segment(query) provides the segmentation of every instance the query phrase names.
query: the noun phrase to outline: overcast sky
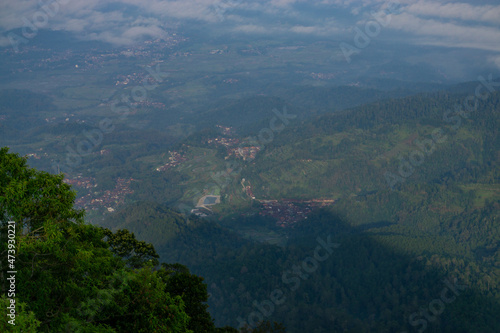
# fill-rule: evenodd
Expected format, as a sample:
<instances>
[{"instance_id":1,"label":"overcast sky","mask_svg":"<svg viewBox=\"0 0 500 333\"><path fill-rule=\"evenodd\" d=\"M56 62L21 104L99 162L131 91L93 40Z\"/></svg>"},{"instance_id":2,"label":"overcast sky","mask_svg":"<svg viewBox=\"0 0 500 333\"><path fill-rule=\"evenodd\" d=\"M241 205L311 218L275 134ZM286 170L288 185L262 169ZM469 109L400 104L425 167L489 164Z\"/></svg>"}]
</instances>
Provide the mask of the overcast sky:
<instances>
[{"instance_id":1,"label":"overcast sky","mask_svg":"<svg viewBox=\"0 0 500 333\"><path fill-rule=\"evenodd\" d=\"M383 28L387 35L409 43L494 51L495 55L487 61L495 62L500 68L500 5L494 0L478 0L474 1L414 0L385 1L379 0L269 0L265 1L225 0L72 0L46 1L47 7L43 10L40 4L44 0L0 1L0 45L5 46L11 45L6 35L8 31L33 24L42 28L72 32L81 38L108 42L118 45L126 45L145 38L165 36L173 24L185 22L202 25L223 25L231 31L258 35L287 33L340 39L353 34L353 26L364 28L367 22L373 21L372 12L379 13L388 25ZM34 30L24 28L28 33Z\"/></svg>"}]
</instances>

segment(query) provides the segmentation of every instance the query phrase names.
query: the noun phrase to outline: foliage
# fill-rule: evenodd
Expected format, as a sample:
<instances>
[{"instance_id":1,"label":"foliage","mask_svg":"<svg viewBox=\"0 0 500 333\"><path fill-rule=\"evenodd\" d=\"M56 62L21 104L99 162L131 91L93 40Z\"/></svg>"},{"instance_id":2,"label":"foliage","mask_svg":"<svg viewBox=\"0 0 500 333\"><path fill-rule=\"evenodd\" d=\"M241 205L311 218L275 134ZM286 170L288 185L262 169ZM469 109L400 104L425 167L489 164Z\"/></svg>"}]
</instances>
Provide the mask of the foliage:
<instances>
[{"instance_id":1,"label":"foliage","mask_svg":"<svg viewBox=\"0 0 500 333\"><path fill-rule=\"evenodd\" d=\"M8 221L16 221L16 297L17 311L16 326L8 325L3 317L1 324L4 330L50 332L190 332L201 327L215 331L215 327L207 311L205 303L208 297L203 279L190 274L188 270L178 265L166 265L158 271L154 266L158 263L158 255L152 245L136 239L134 234L124 229L114 233L107 229L85 224L83 220L83 212L73 208L75 194L62 180L62 176L56 176L27 167L25 158L9 153L7 148L1 148L0 153L0 206L1 210L2 294L7 292L5 274L7 263L7 233ZM11 301L3 296L1 300L2 308Z\"/></svg>"},{"instance_id":2,"label":"foliage","mask_svg":"<svg viewBox=\"0 0 500 333\"><path fill-rule=\"evenodd\" d=\"M139 241L136 239L134 234L125 229L118 230L114 233L108 229L104 229L104 234L107 238L106 241L109 245L113 253L118 256L123 258L128 265L133 268L141 268L146 262L151 261L152 265L156 267L159 263L158 260L159 256L152 245L143 241Z\"/></svg>"},{"instance_id":3,"label":"foliage","mask_svg":"<svg viewBox=\"0 0 500 333\"><path fill-rule=\"evenodd\" d=\"M185 309L186 313L190 318L188 328L194 332L212 332L216 329L212 319L207 309L206 303L208 299L207 286L203 282L203 278L190 274L188 268L179 264L162 264L162 268L158 272L162 278L166 283L165 291L171 295L182 297L186 307Z\"/></svg>"},{"instance_id":4,"label":"foliage","mask_svg":"<svg viewBox=\"0 0 500 333\"><path fill-rule=\"evenodd\" d=\"M2 316L0 320L0 331L5 332L17 332L34 333L38 332L38 328L40 325L40 321L36 319L35 315L32 311L28 310L27 304L22 302L16 304L16 308L15 327L8 323L11 319L9 316ZM5 310L11 303L9 299L3 294L0 298L0 307Z\"/></svg>"},{"instance_id":5,"label":"foliage","mask_svg":"<svg viewBox=\"0 0 500 333\"><path fill-rule=\"evenodd\" d=\"M463 118L458 130L443 119L443 113L462 103L466 96L443 92L382 101L349 110L330 113L325 108L335 109L337 95L324 89L315 101L310 101L311 111L322 116L287 126L252 162L242 163L242 172L222 192L227 211L233 213L220 226L217 221L184 216L168 207L195 188L210 183L210 172L225 164L223 150L210 149L200 141L214 134L213 130L196 133L182 145L183 153L209 157L163 173L155 172L144 160L153 160L167 149L160 141L171 142L153 132L132 137L130 131L118 131L108 138L116 146L110 154L94 159L88 164L95 172L101 185L119 176L142 178L133 184L135 202L109 216L103 224L111 230L85 226L79 211L72 209L74 194L53 176L31 171L22 160L3 150L0 178L0 205L3 223L13 218L23 226L18 230L20 276L27 316L40 322L40 331L124 331L128 318L139 319L141 327L198 331L235 332L231 327L218 328L214 325L234 325L238 317L247 318L277 288L285 292L286 301L273 309L268 322L252 330L282 329L269 323L275 320L285 324L289 332L392 332L418 330L408 319L439 297L447 281L455 279L468 287L436 318L427 322L426 332L494 332L499 327L500 275L498 164L498 93L478 102L478 111ZM271 221L242 211L239 201L231 207L232 194L241 192L239 181L244 176L259 199L299 199L338 198L334 206L316 211L290 229L270 228ZM441 129L448 139L424 157L426 161L392 190L383 176L387 170L397 173L401 157L407 159L421 141L431 138L435 129ZM283 274L300 268L318 245L317 238L331 235L340 246L312 272L284 281ZM268 106L282 104L281 100L260 98L247 100L243 110L247 122L255 108L259 108L256 118L267 126ZM233 111L242 104L229 102L223 108L208 110L202 119L212 127L217 112L228 115L228 125L239 125L243 123ZM282 247L249 241L238 235L271 230L283 238ZM185 265L165 265L157 270L152 268L156 251L146 243L153 243L162 261L181 262ZM358 96L348 89L338 89L347 94L342 103L354 105ZM262 127L247 126L247 130L255 136ZM142 321L141 312L152 313L153 319ZM156 321L170 314L173 322ZM160 308L159 303L169 303L169 310ZM300 107L289 113L303 112ZM151 140L151 144L137 142Z\"/></svg>"}]
</instances>

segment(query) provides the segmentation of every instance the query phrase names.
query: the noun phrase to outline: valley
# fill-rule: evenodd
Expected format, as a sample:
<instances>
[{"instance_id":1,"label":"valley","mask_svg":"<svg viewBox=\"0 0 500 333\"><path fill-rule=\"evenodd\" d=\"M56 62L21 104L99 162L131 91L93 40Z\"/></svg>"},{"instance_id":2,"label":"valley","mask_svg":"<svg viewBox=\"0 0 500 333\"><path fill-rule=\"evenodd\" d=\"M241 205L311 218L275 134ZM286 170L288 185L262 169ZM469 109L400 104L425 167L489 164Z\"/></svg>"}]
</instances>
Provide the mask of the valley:
<instances>
[{"instance_id":1,"label":"valley","mask_svg":"<svg viewBox=\"0 0 500 333\"><path fill-rule=\"evenodd\" d=\"M66 235L79 228L77 258L103 253L111 240L129 244L113 252L121 253L129 273L152 279L155 273L184 277L200 295L200 311L213 329L208 332L229 332L267 320L284 324L287 332L494 332L500 325L500 193L499 116L500 98L498 72L484 74L474 81L450 80L423 62L404 61L390 55L408 52L386 47L382 41L347 65L336 40L297 38L248 38L235 34L213 35L185 28L169 30L162 38L148 38L132 45L112 47L93 40L76 45L61 32L48 33L57 42L43 44L34 40L19 52L0 47L0 146L27 158L27 164L49 180L38 183L42 194L18 196L27 202L23 214L42 211L43 195L64 190L74 209L72 220L85 219L81 226L69 224ZM103 274L107 282L98 281L91 291L110 299L123 291L103 287L119 270L104 265L110 258L102 257L105 273L82 267L81 277ZM5 163L0 183L13 174ZM51 237L64 238L54 223ZM76 313L74 321L90 323L88 318ZM16 194L0 188L0 199ZM67 304L88 305L83 297ZM31 281L29 264L22 277ZM97 325L108 325L105 312ZM455 296L442 298L444 287ZM100 233L109 228L105 242ZM51 210L44 216L53 223ZM39 217L24 221L40 223ZM439 311L431 306L443 303Z\"/></svg>"}]
</instances>

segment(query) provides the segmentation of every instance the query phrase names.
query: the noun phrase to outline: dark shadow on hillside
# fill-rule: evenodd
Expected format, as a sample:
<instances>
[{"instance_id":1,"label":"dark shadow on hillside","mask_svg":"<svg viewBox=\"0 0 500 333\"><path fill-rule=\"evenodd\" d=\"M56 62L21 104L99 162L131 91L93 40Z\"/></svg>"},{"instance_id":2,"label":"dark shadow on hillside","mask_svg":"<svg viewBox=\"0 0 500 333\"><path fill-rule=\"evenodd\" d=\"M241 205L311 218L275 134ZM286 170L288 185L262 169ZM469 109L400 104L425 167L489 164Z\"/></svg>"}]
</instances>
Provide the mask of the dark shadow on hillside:
<instances>
[{"instance_id":1,"label":"dark shadow on hillside","mask_svg":"<svg viewBox=\"0 0 500 333\"><path fill-rule=\"evenodd\" d=\"M287 248L243 240L234 233L211 222L193 218L188 225L177 212L159 210L153 221L171 221L139 227L142 215L150 220L155 209L150 206L145 215L140 212L142 207L136 207L135 223L129 218L126 227L140 239L151 241L164 228L171 230L175 224L181 227L172 238L160 242L152 241L165 262L178 261L205 278L210 294L209 309L217 325L237 326L245 322L251 325L263 318L284 323L289 332L494 332L499 325L500 304L486 291L496 286L477 282L474 268L459 258L421 257L417 258L399 253L390 246L383 244L365 231L377 228L381 230L391 224L383 221L377 224L354 228L342 218L327 210L317 211L290 232Z\"/></svg>"}]
</instances>

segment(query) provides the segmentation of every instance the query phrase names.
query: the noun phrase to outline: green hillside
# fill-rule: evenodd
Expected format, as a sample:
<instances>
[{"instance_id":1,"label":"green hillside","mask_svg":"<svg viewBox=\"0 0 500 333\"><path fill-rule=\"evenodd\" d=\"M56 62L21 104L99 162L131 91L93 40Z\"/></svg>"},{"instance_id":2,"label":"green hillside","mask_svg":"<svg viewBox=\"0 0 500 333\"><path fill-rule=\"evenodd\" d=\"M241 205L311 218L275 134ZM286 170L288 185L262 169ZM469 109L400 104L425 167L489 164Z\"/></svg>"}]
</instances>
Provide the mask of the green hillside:
<instances>
[{"instance_id":1,"label":"green hillside","mask_svg":"<svg viewBox=\"0 0 500 333\"><path fill-rule=\"evenodd\" d=\"M318 102L293 108L288 100L258 97L223 103L202 113L196 127L210 126L183 138L175 138L171 132L158 130L132 130L121 124L103 140L102 151L85 157L79 170L85 169L95 187L78 190L80 194L99 195L115 188L118 179L129 179L130 183L120 203L112 201L88 214L89 220L115 231L126 229L134 233L138 239L153 244L162 262L185 264L192 273L204 277L208 292L208 310L218 326L239 326L244 322L253 327L261 318L283 323L288 332L414 332L493 332L500 324L496 314L500 312L500 252L498 138L500 94L494 93L478 100L475 112L468 112L462 108L468 85L451 92L429 93L380 101L343 111L333 107L335 98L324 100L327 89L313 90L296 95L296 100L305 99L309 93L319 93ZM49 124L54 131L51 135L38 128L28 133L34 137L45 136L39 144L50 156L55 152L61 155L66 145L56 143L60 135L73 145L80 140L70 132L90 128L85 124L62 124ZM271 106L279 109L282 102L298 115L274 133L271 141L259 140L260 130L270 128ZM206 219L189 215L202 195L220 195L221 202ZM235 148L259 147L254 157L236 155ZM322 252L324 260L312 259L319 244L336 244ZM344 103L356 103L356 90L345 89ZM236 127L224 133L212 120L224 114L223 125ZM324 207L309 203L319 200L334 200ZM41 158L39 163L46 166L48 161ZM308 111L316 116L307 119Z\"/></svg>"},{"instance_id":2,"label":"green hillside","mask_svg":"<svg viewBox=\"0 0 500 333\"><path fill-rule=\"evenodd\" d=\"M450 179L459 184L476 184L473 192L479 195L484 191L479 189L477 184L485 184L486 192L489 184L493 184L498 177L498 169L492 166L499 161L495 150L498 145L498 108L499 94L495 93L485 102L480 101L476 112L462 116L447 112L460 104L465 96L459 95L437 94L433 96L417 96L375 103L355 109L321 116L312 121L306 121L284 130L257 160L243 172L243 177L253 180L255 191L260 198L289 197L301 198L328 197L336 198L376 191L399 189L409 183L437 183ZM403 173L399 173L401 165ZM411 160L413 164L407 165Z\"/></svg>"},{"instance_id":3,"label":"green hillside","mask_svg":"<svg viewBox=\"0 0 500 333\"><path fill-rule=\"evenodd\" d=\"M237 162L241 169L221 191L223 203L213 208L219 213L208 220L182 215L163 206L144 202L130 205L107 219L106 225L133 230L141 238L153 243L164 260L181 262L206 278L210 294L209 309L218 324L238 326L242 318L249 323L260 315L251 315L278 289L287 300L261 311L263 317L282 322L290 332L327 332L338 331L369 332L390 331L467 332L472 331L493 332L499 323L495 314L500 308L500 284L498 154L498 109L500 94L494 94L479 103L476 112L468 114L445 113L463 100L464 94L435 93L383 101L349 110L327 114L289 126L258 154L255 160ZM264 199L337 199L333 206L315 211L305 220L285 229L274 226L273 221L257 215L263 207L256 201ZM214 148L200 143L215 133L207 131L204 135L191 137L185 154L205 157L196 163L189 159L189 170L205 167L199 174L186 172L186 168L175 171L185 176L184 191L210 183L210 171L224 169L224 157ZM443 289L455 279L467 287L437 316L425 317L422 307L431 309ZM318 243L318 237L326 239L330 235L337 246L326 261L310 267L302 262L312 255ZM241 193L240 178L250 183L257 200L252 200ZM399 172L400 157L408 161L414 157L413 173ZM423 154L422 161L414 159ZM387 171L396 176L388 178ZM282 240L270 242L277 237Z\"/></svg>"}]
</instances>

